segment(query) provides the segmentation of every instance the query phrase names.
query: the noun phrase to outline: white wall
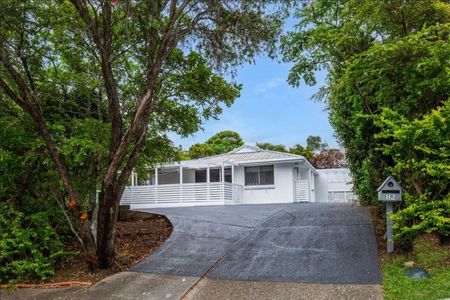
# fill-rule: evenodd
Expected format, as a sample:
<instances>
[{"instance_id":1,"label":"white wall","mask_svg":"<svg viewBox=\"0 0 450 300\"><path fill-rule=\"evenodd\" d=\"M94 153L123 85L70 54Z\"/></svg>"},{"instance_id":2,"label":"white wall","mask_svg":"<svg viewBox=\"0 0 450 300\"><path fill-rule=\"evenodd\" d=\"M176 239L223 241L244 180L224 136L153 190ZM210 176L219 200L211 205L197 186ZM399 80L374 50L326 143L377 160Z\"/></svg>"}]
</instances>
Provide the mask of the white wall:
<instances>
[{"instance_id":1,"label":"white wall","mask_svg":"<svg viewBox=\"0 0 450 300\"><path fill-rule=\"evenodd\" d=\"M316 202L328 202L328 179L326 175L319 173L320 174L315 176L315 198Z\"/></svg>"},{"instance_id":2,"label":"white wall","mask_svg":"<svg viewBox=\"0 0 450 300\"><path fill-rule=\"evenodd\" d=\"M338 169L321 169L317 170L319 174L315 177L316 183L316 189L315 194L316 198L316 202L328 202L328 192L333 191L344 191L351 192L353 187L351 175L349 170L344 168Z\"/></svg>"},{"instance_id":3,"label":"white wall","mask_svg":"<svg viewBox=\"0 0 450 300\"><path fill-rule=\"evenodd\" d=\"M244 187L243 194L244 204L278 203L289 203L294 201L293 169L294 165L293 163L278 163L274 165L274 186L244 186L244 166L235 166L235 178L234 183L243 185Z\"/></svg>"}]
</instances>

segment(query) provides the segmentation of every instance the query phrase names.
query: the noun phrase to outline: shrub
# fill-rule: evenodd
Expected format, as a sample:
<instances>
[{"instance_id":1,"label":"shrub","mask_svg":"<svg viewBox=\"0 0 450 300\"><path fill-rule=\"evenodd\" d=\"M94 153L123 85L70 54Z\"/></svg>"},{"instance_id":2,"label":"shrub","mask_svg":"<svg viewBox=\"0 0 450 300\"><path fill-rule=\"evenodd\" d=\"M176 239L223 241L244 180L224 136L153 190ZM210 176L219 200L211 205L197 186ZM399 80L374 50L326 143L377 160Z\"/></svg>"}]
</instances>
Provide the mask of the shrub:
<instances>
[{"instance_id":1,"label":"shrub","mask_svg":"<svg viewBox=\"0 0 450 300\"><path fill-rule=\"evenodd\" d=\"M47 213L43 212L39 212L26 217L22 213L4 204L0 208L0 283L11 283L35 279L44 279L54 273L54 265L59 257L64 254L63 250L63 245L57 233L50 223Z\"/></svg>"},{"instance_id":2,"label":"shrub","mask_svg":"<svg viewBox=\"0 0 450 300\"><path fill-rule=\"evenodd\" d=\"M421 118L410 120L389 109L385 109L376 123L382 131L376 136L380 141L382 153L391 157L393 164L389 171L401 181L404 191L404 201L400 203L398 212L393 215L395 240L404 246L409 247L413 239L421 233L436 233L445 237L450 236L450 99L444 101L443 105Z\"/></svg>"},{"instance_id":3,"label":"shrub","mask_svg":"<svg viewBox=\"0 0 450 300\"><path fill-rule=\"evenodd\" d=\"M394 238L397 243L405 248L411 248L411 241L421 234L424 233L436 233L442 236L450 236L450 194L444 199L431 200L425 195L423 195L416 197L407 194L404 195L406 207L400 210L392 216L394 224L394 230L395 234Z\"/></svg>"}]
</instances>

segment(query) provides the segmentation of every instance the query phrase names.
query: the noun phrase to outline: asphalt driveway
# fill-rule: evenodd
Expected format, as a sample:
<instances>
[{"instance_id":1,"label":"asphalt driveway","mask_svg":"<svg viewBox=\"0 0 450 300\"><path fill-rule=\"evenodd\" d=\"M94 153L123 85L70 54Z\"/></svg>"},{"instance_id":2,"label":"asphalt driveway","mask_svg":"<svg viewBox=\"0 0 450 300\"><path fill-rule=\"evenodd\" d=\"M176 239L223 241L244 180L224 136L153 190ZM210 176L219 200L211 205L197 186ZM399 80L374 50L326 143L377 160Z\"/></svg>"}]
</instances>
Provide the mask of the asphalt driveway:
<instances>
[{"instance_id":1,"label":"asphalt driveway","mask_svg":"<svg viewBox=\"0 0 450 300\"><path fill-rule=\"evenodd\" d=\"M174 226L173 233L163 246L152 255L131 270L138 272L200 277L214 279L284 282L358 284L381 284L381 279L376 241L368 209L347 204L303 203L296 204L250 205L149 209L150 212L166 215Z\"/></svg>"},{"instance_id":2,"label":"asphalt driveway","mask_svg":"<svg viewBox=\"0 0 450 300\"><path fill-rule=\"evenodd\" d=\"M221 299L229 300L240 299L297 299L301 300L318 299L355 299L378 300L383 299L377 250L375 238L367 209L344 204L280 204L274 205L252 205L154 209L150 211L168 216L174 227L171 237L152 255L133 268L131 272L120 272L101 281L88 288L44 289L20 289L10 294L0 290L0 299L78 300L127 299L139 300L168 299L198 300Z\"/></svg>"}]
</instances>

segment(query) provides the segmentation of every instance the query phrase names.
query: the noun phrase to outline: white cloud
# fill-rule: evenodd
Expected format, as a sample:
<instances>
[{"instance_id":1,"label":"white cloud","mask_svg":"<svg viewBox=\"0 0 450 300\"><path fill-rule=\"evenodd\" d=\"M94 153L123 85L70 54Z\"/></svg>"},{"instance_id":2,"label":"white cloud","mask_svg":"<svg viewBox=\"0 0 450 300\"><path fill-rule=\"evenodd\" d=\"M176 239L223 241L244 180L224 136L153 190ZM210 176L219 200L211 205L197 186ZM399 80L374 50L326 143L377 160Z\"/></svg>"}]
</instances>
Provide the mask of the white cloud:
<instances>
[{"instance_id":1,"label":"white cloud","mask_svg":"<svg viewBox=\"0 0 450 300\"><path fill-rule=\"evenodd\" d=\"M286 82L285 78L281 77L277 77L279 78L274 78L259 84L252 90L253 95L254 94L264 94L271 90L272 90L284 84L286 84Z\"/></svg>"}]
</instances>

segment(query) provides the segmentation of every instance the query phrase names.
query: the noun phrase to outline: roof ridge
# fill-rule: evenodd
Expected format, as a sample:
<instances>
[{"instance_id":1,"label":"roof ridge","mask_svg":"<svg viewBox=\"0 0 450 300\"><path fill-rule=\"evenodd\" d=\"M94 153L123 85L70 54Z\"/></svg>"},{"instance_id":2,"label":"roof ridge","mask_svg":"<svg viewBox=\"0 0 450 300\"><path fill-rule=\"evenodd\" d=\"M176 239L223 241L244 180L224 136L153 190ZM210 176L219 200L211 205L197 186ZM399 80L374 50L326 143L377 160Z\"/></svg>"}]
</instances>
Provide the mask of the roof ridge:
<instances>
[{"instance_id":1,"label":"roof ridge","mask_svg":"<svg viewBox=\"0 0 450 300\"><path fill-rule=\"evenodd\" d=\"M235 149L229 152L227 152L220 154L210 155L212 156L207 156L195 159L190 159L193 160L200 160L213 158L222 156L235 155L248 155L248 153L267 152L277 154L286 155L294 157L304 158L304 156L288 152L277 151L273 150L263 149L258 147L259 150L258 151L250 152L233 152L233 151L238 149L242 147L243 146L240 147Z\"/></svg>"},{"instance_id":2,"label":"roof ridge","mask_svg":"<svg viewBox=\"0 0 450 300\"><path fill-rule=\"evenodd\" d=\"M253 152L258 152L262 150L261 148L255 145L244 144L236 148L232 149L232 150L225 153L223 154L237 154L237 152L243 149L248 148L256 151Z\"/></svg>"}]
</instances>

